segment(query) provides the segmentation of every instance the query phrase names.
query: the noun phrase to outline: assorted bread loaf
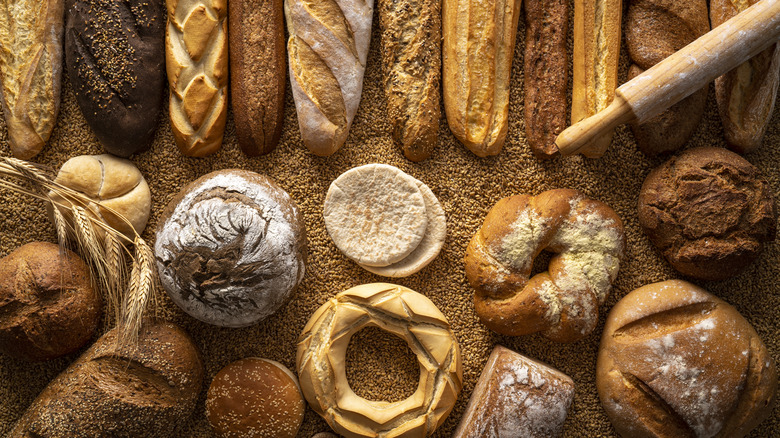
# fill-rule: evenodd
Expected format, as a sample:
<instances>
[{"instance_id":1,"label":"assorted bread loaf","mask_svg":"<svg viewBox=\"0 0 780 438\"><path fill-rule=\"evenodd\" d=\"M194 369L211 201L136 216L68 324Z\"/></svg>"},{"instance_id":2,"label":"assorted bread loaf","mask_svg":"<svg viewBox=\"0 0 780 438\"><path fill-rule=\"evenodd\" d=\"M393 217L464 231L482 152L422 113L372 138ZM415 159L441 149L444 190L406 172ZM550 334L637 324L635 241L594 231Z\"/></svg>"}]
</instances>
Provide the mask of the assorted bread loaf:
<instances>
[{"instance_id":1,"label":"assorted bread loaf","mask_svg":"<svg viewBox=\"0 0 780 438\"><path fill-rule=\"evenodd\" d=\"M64 0L46 0L42 1L22 0L2 0L0 16L0 81L2 108L8 134L8 143L14 156L21 159L30 159L40 152L51 135L59 112L64 22Z\"/></svg>"}]
</instances>

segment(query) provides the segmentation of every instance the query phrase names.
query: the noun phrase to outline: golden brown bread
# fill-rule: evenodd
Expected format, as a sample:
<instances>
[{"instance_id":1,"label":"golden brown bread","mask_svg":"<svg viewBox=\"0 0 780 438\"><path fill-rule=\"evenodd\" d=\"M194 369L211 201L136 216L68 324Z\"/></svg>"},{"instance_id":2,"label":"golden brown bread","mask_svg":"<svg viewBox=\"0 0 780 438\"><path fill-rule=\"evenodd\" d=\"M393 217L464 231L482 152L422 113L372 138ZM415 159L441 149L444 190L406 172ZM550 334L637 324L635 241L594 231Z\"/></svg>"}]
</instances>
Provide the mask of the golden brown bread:
<instances>
[{"instance_id":1,"label":"golden brown bread","mask_svg":"<svg viewBox=\"0 0 780 438\"><path fill-rule=\"evenodd\" d=\"M63 50L64 0L3 0L0 4L0 48L0 80L3 111L8 131L8 140L11 151L16 158L29 159L38 154L48 140L55 125L59 108Z\"/></svg>"},{"instance_id":2,"label":"golden brown bread","mask_svg":"<svg viewBox=\"0 0 780 438\"><path fill-rule=\"evenodd\" d=\"M715 80L716 97L727 143L732 150L739 153L749 153L760 146L772 115L780 82L780 44L775 44L730 72ZM710 16L713 27L720 25L753 4L758 0L712 0L710 4Z\"/></svg>"},{"instance_id":3,"label":"golden brown bread","mask_svg":"<svg viewBox=\"0 0 780 438\"><path fill-rule=\"evenodd\" d=\"M526 137L532 152L538 159L552 158L558 155L558 150L555 144L555 138L567 126L567 99L568 59L566 47L569 25L569 0L525 0L526 38L524 61L524 87L525 93L524 114Z\"/></svg>"},{"instance_id":4,"label":"golden brown bread","mask_svg":"<svg viewBox=\"0 0 780 438\"><path fill-rule=\"evenodd\" d=\"M457 139L476 155L483 157L498 154L502 149L508 129L508 112L510 77L515 44L515 39L520 13L521 0L443 0L443 85L445 112L450 129Z\"/></svg>"},{"instance_id":5,"label":"golden brown bread","mask_svg":"<svg viewBox=\"0 0 780 438\"><path fill-rule=\"evenodd\" d=\"M227 114L228 55L227 26L227 0L167 0L166 65L170 91L169 110L171 125L177 145L184 155L200 157L216 152L221 146Z\"/></svg>"},{"instance_id":6,"label":"golden brown bread","mask_svg":"<svg viewBox=\"0 0 780 438\"><path fill-rule=\"evenodd\" d=\"M440 117L441 43L441 0L379 0L379 16L382 32L381 47L385 94L387 99L387 110L392 126L392 137L401 147L406 157L413 161L421 161L429 158L437 143Z\"/></svg>"},{"instance_id":7,"label":"golden brown bread","mask_svg":"<svg viewBox=\"0 0 780 438\"><path fill-rule=\"evenodd\" d=\"M602 404L618 433L623 437L642 438L712 437L719 438L741 438L771 414L777 390L777 377L775 365L765 346L751 325L732 306L692 284L678 279L643 286L627 295L610 311L604 330L597 363L596 384Z\"/></svg>"},{"instance_id":8,"label":"golden brown bread","mask_svg":"<svg viewBox=\"0 0 780 438\"><path fill-rule=\"evenodd\" d=\"M592 200L572 189L557 189L544 192L536 196L518 195L500 200L489 212L480 228L470 242L465 255L465 271L470 284L475 290L475 309L482 322L491 329L499 333L514 336L539 332L550 339L559 342L573 342L587 335L595 328L598 316L598 306L603 303L617 275L625 244L622 221L610 207L598 201ZM534 258L545 248L555 254L549 262L549 270L531 277Z\"/></svg>"},{"instance_id":9,"label":"golden brown bread","mask_svg":"<svg viewBox=\"0 0 780 438\"><path fill-rule=\"evenodd\" d=\"M573 49L573 80L571 120L573 124L602 110L612 102L617 84L617 76L621 36L622 0L575 0L574 6ZM579 152L586 156L594 158L602 156L611 142L612 133L602 137Z\"/></svg>"},{"instance_id":10,"label":"golden brown bread","mask_svg":"<svg viewBox=\"0 0 780 438\"><path fill-rule=\"evenodd\" d=\"M283 128L284 102L286 83L286 56L285 49L283 0L230 0L229 5L230 84L231 102L239 146L249 157L271 153L277 145Z\"/></svg>"}]
</instances>

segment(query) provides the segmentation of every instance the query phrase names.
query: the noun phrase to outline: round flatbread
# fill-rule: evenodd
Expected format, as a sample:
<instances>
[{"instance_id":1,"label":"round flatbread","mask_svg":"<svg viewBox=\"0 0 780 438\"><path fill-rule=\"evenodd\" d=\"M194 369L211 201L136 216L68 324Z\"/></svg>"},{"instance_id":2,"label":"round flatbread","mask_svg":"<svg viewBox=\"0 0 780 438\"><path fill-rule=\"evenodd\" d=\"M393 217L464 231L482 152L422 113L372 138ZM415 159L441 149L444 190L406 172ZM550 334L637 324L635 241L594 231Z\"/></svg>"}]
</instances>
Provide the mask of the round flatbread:
<instances>
[{"instance_id":1,"label":"round flatbread","mask_svg":"<svg viewBox=\"0 0 780 438\"><path fill-rule=\"evenodd\" d=\"M340 251L359 264L367 266L387 266L402 260L414 251L423 239L428 223L425 202L416 180L396 167L382 164L369 164L352 169L342 174L330 186L324 203L324 219L327 231Z\"/></svg>"},{"instance_id":2,"label":"round flatbread","mask_svg":"<svg viewBox=\"0 0 780 438\"><path fill-rule=\"evenodd\" d=\"M378 275L397 278L409 276L421 270L437 257L444 243L446 235L446 219L444 211L435 195L427 185L417 180L417 184L424 198L428 223L423 239L411 254L399 262L383 267L376 267L360 265L365 269Z\"/></svg>"}]
</instances>

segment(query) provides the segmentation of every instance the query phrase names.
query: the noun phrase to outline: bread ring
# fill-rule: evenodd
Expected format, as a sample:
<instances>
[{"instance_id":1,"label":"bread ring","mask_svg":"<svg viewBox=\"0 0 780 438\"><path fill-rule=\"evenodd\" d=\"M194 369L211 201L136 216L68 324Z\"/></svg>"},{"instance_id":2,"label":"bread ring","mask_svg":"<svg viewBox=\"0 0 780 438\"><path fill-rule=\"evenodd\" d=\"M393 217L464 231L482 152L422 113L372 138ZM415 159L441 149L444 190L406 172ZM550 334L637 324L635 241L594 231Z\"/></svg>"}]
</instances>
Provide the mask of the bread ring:
<instances>
[{"instance_id":1,"label":"bread ring","mask_svg":"<svg viewBox=\"0 0 780 438\"><path fill-rule=\"evenodd\" d=\"M549 339L560 342L572 342L582 338L594 329L598 318L598 305L603 303L617 275L625 244L622 221L610 207L603 203L587 198L573 189L554 189L536 196L520 195L502 199L492 208L467 248L465 259L466 274L470 283L475 289L475 308L482 322L492 330L506 335L520 335L540 332ZM547 270L529 279L534 259L544 248L554 253Z\"/></svg>"},{"instance_id":2,"label":"bread ring","mask_svg":"<svg viewBox=\"0 0 780 438\"><path fill-rule=\"evenodd\" d=\"M336 432L347 437L424 437L431 434L444 420L452 409L462 386L462 367L459 347L447 320L428 298L405 287L386 283L372 283L352 288L337 295L317 310L308 321L298 341L297 366L301 389L306 399L315 411L321 415ZM404 339L417 357L420 364L420 383L415 393L407 399L396 402L369 401L356 395L350 387L346 376L345 363L346 351L351 337L360 330L371 326L378 327Z\"/></svg>"}]
</instances>

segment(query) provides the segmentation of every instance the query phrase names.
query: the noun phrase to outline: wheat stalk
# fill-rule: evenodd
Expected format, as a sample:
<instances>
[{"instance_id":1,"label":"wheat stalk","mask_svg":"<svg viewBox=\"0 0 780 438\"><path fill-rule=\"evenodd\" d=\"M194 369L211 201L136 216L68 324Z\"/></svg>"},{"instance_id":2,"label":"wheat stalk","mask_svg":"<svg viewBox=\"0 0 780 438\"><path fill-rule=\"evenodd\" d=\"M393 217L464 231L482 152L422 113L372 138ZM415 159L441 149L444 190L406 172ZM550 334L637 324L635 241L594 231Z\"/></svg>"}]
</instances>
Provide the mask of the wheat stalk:
<instances>
[{"instance_id":1,"label":"wheat stalk","mask_svg":"<svg viewBox=\"0 0 780 438\"><path fill-rule=\"evenodd\" d=\"M43 200L51 204L57 238L63 248L69 236L73 237L79 250L85 257L95 277L105 293L109 308L108 316L113 316L118 325L120 343L135 344L150 301L156 305L157 274L152 250L123 215L81 193L55 182L50 172L29 162L9 157L0 157L0 187ZM99 209L107 211L128 225L134 235L132 239L113 228L96 215L89 214L86 207L95 203ZM132 267L129 277L126 272L124 254L131 256ZM122 241L135 244L133 253L122 245ZM8 178L27 183L26 187ZM127 287L123 295L122 290L125 283ZM72 223L66 217L72 217Z\"/></svg>"}]
</instances>

